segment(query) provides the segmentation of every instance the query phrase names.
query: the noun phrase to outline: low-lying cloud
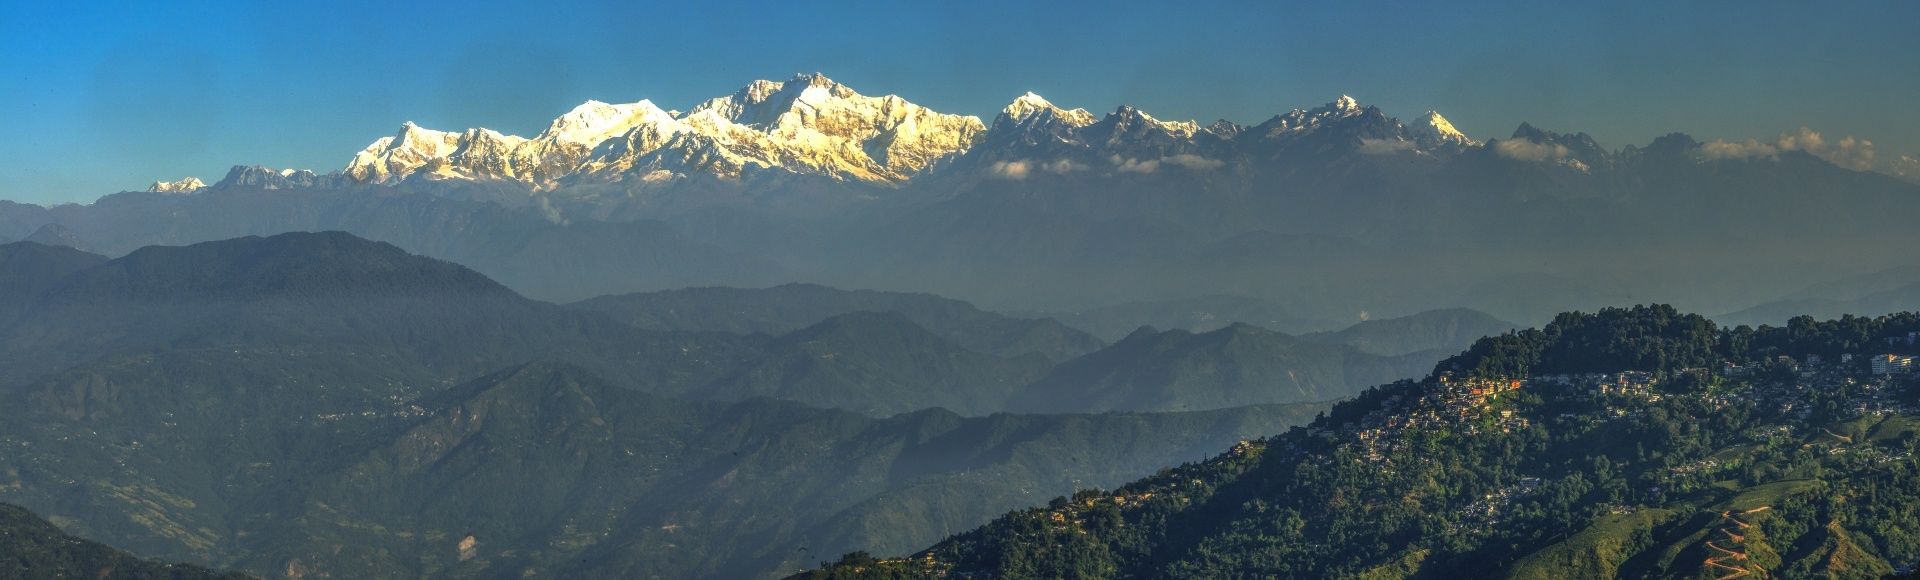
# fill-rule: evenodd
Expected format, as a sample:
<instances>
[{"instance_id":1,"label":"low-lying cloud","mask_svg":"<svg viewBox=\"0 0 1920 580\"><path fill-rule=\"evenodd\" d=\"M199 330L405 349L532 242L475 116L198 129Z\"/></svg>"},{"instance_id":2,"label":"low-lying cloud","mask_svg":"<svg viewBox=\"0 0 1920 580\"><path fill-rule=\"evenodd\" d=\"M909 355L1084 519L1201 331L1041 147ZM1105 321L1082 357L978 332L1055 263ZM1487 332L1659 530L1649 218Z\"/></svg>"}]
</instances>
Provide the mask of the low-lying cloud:
<instances>
[{"instance_id":1,"label":"low-lying cloud","mask_svg":"<svg viewBox=\"0 0 1920 580\"><path fill-rule=\"evenodd\" d=\"M1011 180L1022 180L1027 178L1031 171L1031 163L1024 161L997 161L989 166L989 173L995 177Z\"/></svg>"},{"instance_id":2,"label":"low-lying cloud","mask_svg":"<svg viewBox=\"0 0 1920 580\"><path fill-rule=\"evenodd\" d=\"M1704 144L1701 150L1702 157L1713 160L1765 158L1772 158L1783 152L1801 151L1843 167L1863 171L1875 168L1875 156L1874 145L1870 140L1847 136L1837 140L1828 140L1818 132L1802 126L1798 131L1783 133L1771 142L1762 142L1752 138L1741 142L1717 140Z\"/></svg>"},{"instance_id":3,"label":"low-lying cloud","mask_svg":"<svg viewBox=\"0 0 1920 580\"><path fill-rule=\"evenodd\" d=\"M1037 171L1062 175L1087 169L1084 165L1065 159L1046 162L1038 162L1021 160L1013 161L998 161L989 166L989 173L996 178L1011 180L1024 180Z\"/></svg>"},{"instance_id":4,"label":"low-lying cloud","mask_svg":"<svg viewBox=\"0 0 1920 580\"><path fill-rule=\"evenodd\" d=\"M1207 171L1223 166L1224 162L1192 154L1183 153L1154 159L1141 159L1123 158L1118 155L1111 156L1110 161L1115 164L1119 171L1127 173L1153 173L1157 171L1164 165L1179 167L1192 171Z\"/></svg>"},{"instance_id":5,"label":"low-lying cloud","mask_svg":"<svg viewBox=\"0 0 1920 580\"><path fill-rule=\"evenodd\" d=\"M1493 148L1496 154L1510 159L1533 162L1556 161L1570 156L1570 150L1563 145L1555 143L1538 143L1523 139L1511 139L1496 142Z\"/></svg>"},{"instance_id":6,"label":"low-lying cloud","mask_svg":"<svg viewBox=\"0 0 1920 580\"><path fill-rule=\"evenodd\" d=\"M1887 173L1909 181L1920 182L1920 159L1910 155L1901 155L1888 162Z\"/></svg>"},{"instance_id":7,"label":"low-lying cloud","mask_svg":"<svg viewBox=\"0 0 1920 580\"><path fill-rule=\"evenodd\" d=\"M1384 155L1413 150L1417 147L1414 142L1402 139L1373 139L1363 138L1357 151L1363 154L1374 155Z\"/></svg>"}]
</instances>

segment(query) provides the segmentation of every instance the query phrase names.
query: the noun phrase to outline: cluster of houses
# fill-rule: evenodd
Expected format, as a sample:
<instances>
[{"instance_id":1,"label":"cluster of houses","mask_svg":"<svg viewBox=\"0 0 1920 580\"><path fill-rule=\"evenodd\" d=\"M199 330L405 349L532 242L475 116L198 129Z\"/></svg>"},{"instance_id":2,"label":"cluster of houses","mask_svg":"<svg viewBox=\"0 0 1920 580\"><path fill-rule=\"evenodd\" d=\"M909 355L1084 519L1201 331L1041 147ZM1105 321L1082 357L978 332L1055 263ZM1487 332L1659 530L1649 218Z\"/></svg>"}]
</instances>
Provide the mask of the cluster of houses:
<instances>
[{"instance_id":1,"label":"cluster of houses","mask_svg":"<svg viewBox=\"0 0 1920 580\"><path fill-rule=\"evenodd\" d=\"M1819 354L1810 354L1798 360L1788 355L1780 355L1773 360L1743 364L1725 361L1720 370L1721 376L1736 377L1753 375L1770 366L1784 368L1803 373L1809 373L1833 366ZM1868 357L1864 370L1856 366L1858 358L1854 353L1840 354L1837 363L1842 370L1858 369L1866 371L1873 375L1900 375L1911 374L1916 371L1916 356L1889 353ZM1905 342L1903 337L1890 337L1889 341Z\"/></svg>"},{"instance_id":2,"label":"cluster of houses","mask_svg":"<svg viewBox=\"0 0 1920 580\"><path fill-rule=\"evenodd\" d=\"M1914 371L1915 356L1889 354L1884 354L1871 357L1870 368L1873 375L1909 374Z\"/></svg>"}]
</instances>

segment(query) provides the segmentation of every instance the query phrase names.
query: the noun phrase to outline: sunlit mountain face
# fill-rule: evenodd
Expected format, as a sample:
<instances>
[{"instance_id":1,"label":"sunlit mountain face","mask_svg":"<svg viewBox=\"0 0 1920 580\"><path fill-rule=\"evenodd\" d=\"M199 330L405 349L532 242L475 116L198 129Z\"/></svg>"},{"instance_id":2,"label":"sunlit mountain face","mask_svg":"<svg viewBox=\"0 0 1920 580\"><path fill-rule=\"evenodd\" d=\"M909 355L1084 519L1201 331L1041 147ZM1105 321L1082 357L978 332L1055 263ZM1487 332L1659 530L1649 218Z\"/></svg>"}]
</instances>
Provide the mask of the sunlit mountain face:
<instances>
[{"instance_id":1,"label":"sunlit mountain face","mask_svg":"<svg viewBox=\"0 0 1920 580\"><path fill-rule=\"evenodd\" d=\"M1920 572L1910 515L1920 508L1920 275L1909 255L1920 243L1920 75L1910 74L1920 8L1672 5L1184 5L612 6L568 2L528 6L19 5L0 10L0 128L0 407L0 578L1324 578L1900 577Z\"/></svg>"},{"instance_id":2,"label":"sunlit mountain face","mask_svg":"<svg viewBox=\"0 0 1920 580\"><path fill-rule=\"evenodd\" d=\"M938 112L896 96L870 97L816 72L781 81L759 81L677 112L645 100L619 105L590 100L559 117L530 139L486 129L437 131L408 122L329 172L237 166L210 186L195 178L161 182L82 206L7 205L1 235L23 240L51 226L73 245L114 255L142 247L303 230L340 230L470 266L532 297L558 301L702 285L768 286L793 281L920 291L968 298L993 308L1052 313L1225 295L1270 302L1303 331L1332 330L1366 313L1393 316L1467 306L1510 320L1539 321L1563 309L1663 298L1712 312L1742 311L1801 291L1805 281L1772 274L1782 266L1826 276L1865 275L1888 268L1910 235L1904 216L1918 186L1888 171L1864 170L1853 156L1859 141L1826 139L1806 129L1767 143L1700 139L1677 133L1614 149L1585 133L1560 133L1523 122L1507 137L1469 137L1436 111L1401 119L1347 96L1252 123L1169 121L1124 104L1103 115L1058 106L1031 91L1014 98L990 119Z\"/></svg>"}]
</instances>

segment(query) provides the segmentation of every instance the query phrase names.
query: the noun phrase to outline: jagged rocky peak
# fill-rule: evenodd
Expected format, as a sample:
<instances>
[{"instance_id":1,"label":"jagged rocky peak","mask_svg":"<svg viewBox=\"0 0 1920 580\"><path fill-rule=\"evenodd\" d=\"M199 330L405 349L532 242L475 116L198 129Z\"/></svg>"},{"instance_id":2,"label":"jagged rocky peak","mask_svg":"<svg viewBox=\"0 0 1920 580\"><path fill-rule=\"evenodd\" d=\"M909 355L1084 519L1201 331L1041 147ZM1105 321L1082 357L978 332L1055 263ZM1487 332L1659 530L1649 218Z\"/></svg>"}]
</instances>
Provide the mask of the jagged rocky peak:
<instances>
[{"instance_id":1,"label":"jagged rocky peak","mask_svg":"<svg viewBox=\"0 0 1920 580\"><path fill-rule=\"evenodd\" d=\"M668 157L684 160L709 160L689 169L753 166L858 181L890 183L904 180L972 147L986 128L977 117L940 113L893 95L868 97L821 74L801 74L786 82L756 81L729 96L709 99L682 118L688 129L704 138L680 139L689 147L697 145L703 149L665 152ZM627 162L604 163L600 165L640 168L658 165L643 158Z\"/></svg>"},{"instance_id":2,"label":"jagged rocky peak","mask_svg":"<svg viewBox=\"0 0 1920 580\"><path fill-rule=\"evenodd\" d=\"M1557 133L1539 128L1523 121L1512 134L1512 139L1529 141L1534 143L1564 146L1572 156L1586 161L1590 163L1607 159L1612 155L1592 137L1584 132L1568 134Z\"/></svg>"},{"instance_id":3,"label":"jagged rocky peak","mask_svg":"<svg viewBox=\"0 0 1920 580\"><path fill-rule=\"evenodd\" d=\"M1539 143L1559 143L1575 149L1586 149L1603 152L1604 150L1593 137L1583 132L1564 134L1542 129L1523 121L1515 130L1510 137L1514 139L1522 139Z\"/></svg>"},{"instance_id":4,"label":"jagged rocky peak","mask_svg":"<svg viewBox=\"0 0 1920 580\"><path fill-rule=\"evenodd\" d=\"M245 166L238 165L231 168L225 177L215 184L216 188L242 187L271 190L306 188L321 185L328 180L329 176L316 175L313 171L301 169L274 169L257 165Z\"/></svg>"},{"instance_id":5,"label":"jagged rocky peak","mask_svg":"<svg viewBox=\"0 0 1920 580\"><path fill-rule=\"evenodd\" d=\"M1351 115L1359 113L1364 109L1357 100L1348 95L1342 94L1338 98L1324 106L1325 109Z\"/></svg>"},{"instance_id":6,"label":"jagged rocky peak","mask_svg":"<svg viewBox=\"0 0 1920 580\"><path fill-rule=\"evenodd\" d=\"M1530 141L1540 142L1553 141L1557 135L1534 126L1530 122L1524 121L1510 134L1510 139L1522 139Z\"/></svg>"},{"instance_id":7,"label":"jagged rocky peak","mask_svg":"<svg viewBox=\"0 0 1920 580\"><path fill-rule=\"evenodd\" d=\"M1430 147L1444 145L1475 146L1479 143L1454 127L1444 116L1434 111L1429 111L1408 125L1408 130L1416 140L1424 146Z\"/></svg>"},{"instance_id":8,"label":"jagged rocky peak","mask_svg":"<svg viewBox=\"0 0 1920 580\"><path fill-rule=\"evenodd\" d=\"M446 158L459 148L461 134L425 129L407 120L394 135L378 139L354 156L343 172L351 178L362 182L383 183L401 180L433 161Z\"/></svg>"},{"instance_id":9,"label":"jagged rocky peak","mask_svg":"<svg viewBox=\"0 0 1920 580\"><path fill-rule=\"evenodd\" d=\"M1354 118L1372 119L1376 121L1391 121L1375 107L1363 105L1350 96L1343 94L1332 101L1310 110L1294 109L1284 114L1278 115L1252 129L1258 134L1268 138L1288 137L1312 132L1326 125L1340 124L1346 120Z\"/></svg>"},{"instance_id":10,"label":"jagged rocky peak","mask_svg":"<svg viewBox=\"0 0 1920 580\"><path fill-rule=\"evenodd\" d=\"M1130 105L1121 105L1101 122L1114 124L1116 128L1115 133L1128 132L1141 129L1154 129L1178 138L1190 138L1200 130L1198 124L1192 121L1169 122L1160 120Z\"/></svg>"},{"instance_id":11,"label":"jagged rocky peak","mask_svg":"<svg viewBox=\"0 0 1920 580\"><path fill-rule=\"evenodd\" d=\"M1225 119L1219 119L1205 128L1204 131L1217 137L1224 139L1232 139L1236 137L1241 133L1245 131L1246 127L1232 122Z\"/></svg>"},{"instance_id":12,"label":"jagged rocky peak","mask_svg":"<svg viewBox=\"0 0 1920 580\"><path fill-rule=\"evenodd\" d=\"M405 121L389 143L390 147L408 149L442 155L449 153L457 146L459 133L433 130L421 127L411 121Z\"/></svg>"},{"instance_id":13,"label":"jagged rocky peak","mask_svg":"<svg viewBox=\"0 0 1920 580\"><path fill-rule=\"evenodd\" d=\"M146 191L161 193L191 193L205 188L206 184L196 177L187 177L176 181L156 181L149 186Z\"/></svg>"}]
</instances>

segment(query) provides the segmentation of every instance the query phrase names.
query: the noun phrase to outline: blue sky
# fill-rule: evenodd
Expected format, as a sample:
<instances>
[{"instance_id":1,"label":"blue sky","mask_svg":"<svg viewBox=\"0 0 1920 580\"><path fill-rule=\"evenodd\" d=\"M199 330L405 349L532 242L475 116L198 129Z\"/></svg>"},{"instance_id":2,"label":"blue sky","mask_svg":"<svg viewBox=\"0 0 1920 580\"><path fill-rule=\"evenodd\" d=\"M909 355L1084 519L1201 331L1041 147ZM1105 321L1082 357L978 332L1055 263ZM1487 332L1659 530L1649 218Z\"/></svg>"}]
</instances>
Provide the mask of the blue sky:
<instances>
[{"instance_id":1,"label":"blue sky","mask_svg":"<svg viewBox=\"0 0 1920 580\"><path fill-rule=\"evenodd\" d=\"M623 102L647 98L672 109L731 92L750 80L818 70L867 94L893 93L943 111L990 116L1014 96L1032 89L1059 104L1105 112L1125 102L1164 118L1254 122L1295 107L1311 107L1346 93L1404 119L1435 108L1474 138L1506 136L1522 120L1559 131L1589 131L1609 147L1642 143L1673 130L1707 138L1767 138L1799 127L1872 139L1881 157L1920 152L1920 2L1653 2L1629 4L1533 2L1170 2L1166 3L910 2L549 2L518 4L475 2L182 2L102 3L7 0L0 14L0 198L41 203L80 201L189 174L213 181L234 163L336 170L357 150L408 120L440 130L484 126L528 136L584 99Z\"/></svg>"}]
</instances>

